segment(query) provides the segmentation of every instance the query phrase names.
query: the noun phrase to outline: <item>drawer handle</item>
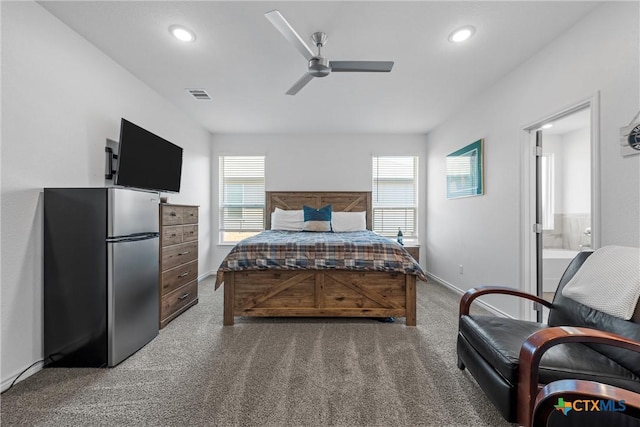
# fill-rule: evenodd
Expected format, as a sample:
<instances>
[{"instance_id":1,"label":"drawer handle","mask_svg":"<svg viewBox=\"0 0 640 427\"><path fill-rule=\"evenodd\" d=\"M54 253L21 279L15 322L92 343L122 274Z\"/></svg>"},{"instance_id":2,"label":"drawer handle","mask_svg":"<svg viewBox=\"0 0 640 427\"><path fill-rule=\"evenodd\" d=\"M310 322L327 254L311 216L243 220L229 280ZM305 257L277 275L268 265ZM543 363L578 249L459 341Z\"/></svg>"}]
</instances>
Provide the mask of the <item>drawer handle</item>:
<instances>
[{"instance_id":1,"label":"drawer handle","mask_svg":"<svg viewBox=\"0 0 640 427\"><path fill-rule=\"evenodd\" d=\"M170 212L170 216L174 217L177 216L176 212Z\"/></svg>"},{"instance_id":2,"label":"drawer handle","mask_svg":"<svg viewBox=\"0 0 640 427\"><path fill-rule=\"evenodd\" d=\"M185 293L185 294L179 297L179 300L183 300L187 298L190 294L191 293Z\"/></svg>"},{"instance_id":3,"label":"drawer handle","mask_svg":"<svg viewBox=\"0 0 640 427\"><path fill-rule=\"evenodd\" d=\"M183 252L177 254L179 255L185 255L190 253L190 251L187 251Z\"/></svg>"},{"instance_id":4,"label":"drawer handle","mask_svg":"<svg viewBox=\"0 0 640 427\"><path fill-rule=\"evenodd\" d=\"M178 234L175 233L171 234L171 237L176 237L177 235Z\"/></svg>"},{"instance_id":5,"label":"drawer handle","mask_svg":"<svg viewBox=\"0 0 640 427\"><path fill-rule=\"evenodd\" d=\"M191 272L189 271L186 272L179 275L177 276L180 278L185 277Z\"/></svg>"}]
</instances>

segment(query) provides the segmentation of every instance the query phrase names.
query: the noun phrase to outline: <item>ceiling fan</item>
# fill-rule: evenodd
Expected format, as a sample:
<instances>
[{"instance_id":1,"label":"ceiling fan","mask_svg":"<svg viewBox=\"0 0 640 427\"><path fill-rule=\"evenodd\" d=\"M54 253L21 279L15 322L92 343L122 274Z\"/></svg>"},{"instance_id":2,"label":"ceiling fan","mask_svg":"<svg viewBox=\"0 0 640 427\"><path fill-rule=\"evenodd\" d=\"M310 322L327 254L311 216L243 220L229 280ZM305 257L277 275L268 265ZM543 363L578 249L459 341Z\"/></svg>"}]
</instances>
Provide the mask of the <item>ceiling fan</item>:
<instances>
[{"instance_id":1,"label":"ceiling fan","mask_svg":"<svg viewBox=\"0 0 640 427\"><path fill-rule=\"evenodd\" d=\"M308 46L278 10L274 10L264 14L267 18L276 28L308 61L308 72L303 75L286 93L288 95L294 95L315 77L324 77L328 75L332 72L390 72L394 64L394 61L330 61L326 58L321 56L321 49L325 44L328 36L322 32L316 32L311 35L311 39L318 51L317 56Z\"/></svg>"}]
</instances>

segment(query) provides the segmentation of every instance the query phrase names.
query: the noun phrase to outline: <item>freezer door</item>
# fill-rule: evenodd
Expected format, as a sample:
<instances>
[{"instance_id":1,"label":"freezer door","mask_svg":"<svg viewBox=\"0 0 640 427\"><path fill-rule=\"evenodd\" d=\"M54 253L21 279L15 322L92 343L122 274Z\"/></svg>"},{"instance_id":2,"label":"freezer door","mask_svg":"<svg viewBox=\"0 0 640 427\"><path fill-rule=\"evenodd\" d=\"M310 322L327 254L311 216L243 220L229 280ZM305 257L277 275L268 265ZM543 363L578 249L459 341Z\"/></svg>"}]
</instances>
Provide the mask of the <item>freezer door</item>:
<instances>
[{"instance_id":1,"label":"freezer door","mask_svg":"<svg viewBox=\"0 0 640 427\"><path fill-rule=\"evenodd\" d=\"M109 270L108 291L108 309L109 313L108 338L109 343L108 366L115 366L149 342L158 334L159 324L159 261L159 240L156 236L145 240L125 241L114 243L108 243L108 266Z\"/></svg>"},{"instance_id":2,"label":"freezer door","mask_svg":"<svg viewBox=\"0 0 640 427\"><path fill-rule=\"evenodd\" d=\"M115 237L148 232L159 232L159 200L158 193L120 188L108 188L108 237Z\"/></svg>"}]
</instances>

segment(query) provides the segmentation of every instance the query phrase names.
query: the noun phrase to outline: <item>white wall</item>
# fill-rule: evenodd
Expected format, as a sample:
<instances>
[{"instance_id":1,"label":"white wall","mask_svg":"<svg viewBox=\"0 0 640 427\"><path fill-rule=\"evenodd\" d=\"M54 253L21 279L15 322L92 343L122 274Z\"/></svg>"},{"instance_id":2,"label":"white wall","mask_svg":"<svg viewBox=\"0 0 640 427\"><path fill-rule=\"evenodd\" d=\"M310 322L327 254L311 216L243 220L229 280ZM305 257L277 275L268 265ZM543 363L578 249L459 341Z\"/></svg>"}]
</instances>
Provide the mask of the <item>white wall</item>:
<instances>
[{"instance_id":1,"label":"white wall","mask_svg":"<svg viewBox=\"0 0 640 427\"><path fill-rule=\"evenodd\" d=\"M531 225L521 223L521 149L527 138L523 136L522 128L600 92L601 227L602 245L613 244L638 246L640 241L640 156L624 158L620 156L619 128L628 124L639 109L639 37L638 28L639 4L635 2L605 2L579 23L486 91L468 102L466 106L427 136L427 171L426 268L431 274L462 290L484 284L506 285L518 287L522 272L521 247L522 229ZM486 195L448 201L445 196L444 158L447 154L480 138L485 138ZM512 298L488 298L495 307L513 316L521 317L519 304ZM457 268L464 264L464 274L460 275Z\"/></svg>"},{"instance_id":2,"label":"white wall","mask_svg":"<svg viewBox=\"0 0 640 427\"><path fill-rule=\"evenodd\" d=\"M185 151L181 194L168 194L170 201L200 205L201 218L208 219L210 215L210 134L109 58L34 2L2 2L2 153L1 238L1 377L3 391L18 373L43 357L42 313L43 271L42 231L43 215L43 187L66 186L104 186L104 148L106 139L119 140L120 117L124 117L183 147ZM200 223L200 273L211 271L209 244L210 222L204 219Z\"/></svg>"},{"instance_id":3,"label":"white wall","mask_svg":"<svg viewBox=\"0 0 640 427\"><path fill-rule=\"evenodd\" d=\"M222 155L265 155L266 191L372 191L372 155L406 155L419 156L419 187L418 191L419 215L419 224L424 224L425 194L426 189L421 187L426 175L425 136L416 134L398 135L368 135L356 134L330 135L227 135L217 134L212 137L213 144L212 161L213 188L212 209L216 213L219 205L218 194L219 179L218 174L218 157ZM216 270L231 247L216 245L213 252ZM214 215L212 229L218 230L218 215ZM424 238L424 230L418 230L422 242ZM213 245L218 241L215 233Z\"/></svg>"},{"instance_id":4,"label":"white wall","mask_svg":"<svg viewBox=\"0 0 640 427\"><path fill-rule=\"evenodd\" d=\"M589 184L591 159L590 152L590 128L581 129L562 135L563 157L563 162L560 170L556 169L563 174L563 202L561 206L558 206L557 212L572 214L588 213L591 209L591 188Z\"/></svg>"},{"instance_id":5,"label":"white wall","mask_svg":"<svg viewBox=\"0 0 640 427\"><path fill-rule=\"evenodd\" d=\"M591 189L590 185L591 163L590 128L584 128L558 135L543 135L543 152L554 154L554 193L555 213L574 214L589 213L591 209Z\"/></svg>"}]
</instances>

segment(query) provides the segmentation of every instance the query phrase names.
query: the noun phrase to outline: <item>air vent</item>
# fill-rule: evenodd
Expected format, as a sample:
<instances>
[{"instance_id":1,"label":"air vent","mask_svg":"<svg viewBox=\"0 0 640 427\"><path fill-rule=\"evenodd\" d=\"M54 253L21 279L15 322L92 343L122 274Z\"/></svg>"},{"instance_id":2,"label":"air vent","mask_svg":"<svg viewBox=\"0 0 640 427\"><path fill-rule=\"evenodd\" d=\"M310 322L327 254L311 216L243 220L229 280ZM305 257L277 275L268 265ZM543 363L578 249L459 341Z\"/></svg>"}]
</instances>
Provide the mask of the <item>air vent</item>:
<instances>
[{"instance_id":1,"label":"air vent","mask_svg":"<svg viewBox=\"0 0 640 427\"><path fill-rule=\"evenodd\" d=\"M192 95L195 99L200 100L211 100L211 98L207 92L205 90L201 89L186 89L188 93Z\"/></svg>"}]
</instances>

